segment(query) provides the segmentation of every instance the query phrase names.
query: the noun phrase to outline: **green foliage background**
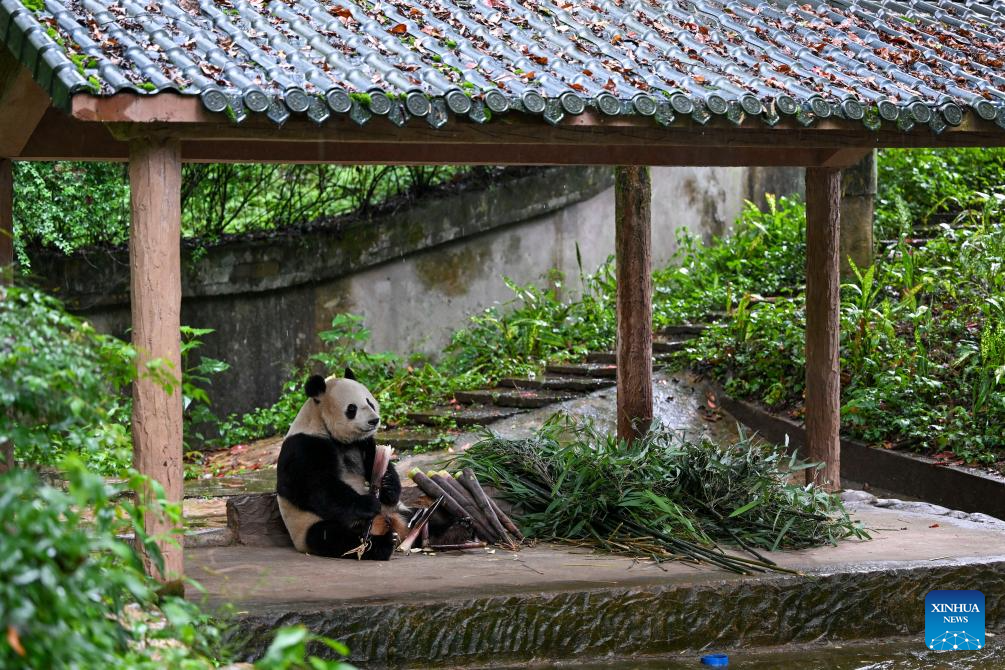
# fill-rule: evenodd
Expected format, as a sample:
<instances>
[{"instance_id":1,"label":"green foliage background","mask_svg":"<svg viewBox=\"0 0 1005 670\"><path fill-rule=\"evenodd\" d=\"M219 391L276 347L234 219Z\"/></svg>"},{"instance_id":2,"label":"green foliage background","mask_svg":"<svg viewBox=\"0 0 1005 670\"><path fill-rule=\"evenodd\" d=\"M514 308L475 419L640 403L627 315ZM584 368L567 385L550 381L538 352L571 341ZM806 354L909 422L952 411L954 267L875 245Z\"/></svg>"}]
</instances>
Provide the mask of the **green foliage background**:
<instances>
[{"instance_id":1,"label":"green foliage background","mask_svg":"<svg viewBox=\"0 0 1005 670\"><path fill-rule=\"evenodd\" d=\"M279 230L348 214L363 214L399 196L415 197L462 175L492 175L491 168L381 166L190 164L183 166L182 198L183 236L208 244L225 235ZM54 163L15 162L14 230L15 247L22 270L30 269L30 248L52 248L68 254L85 247L122 245L128 241L129 219L129 187L125 164L90 162L68 162Z\"/></svg>"}]
</instances>

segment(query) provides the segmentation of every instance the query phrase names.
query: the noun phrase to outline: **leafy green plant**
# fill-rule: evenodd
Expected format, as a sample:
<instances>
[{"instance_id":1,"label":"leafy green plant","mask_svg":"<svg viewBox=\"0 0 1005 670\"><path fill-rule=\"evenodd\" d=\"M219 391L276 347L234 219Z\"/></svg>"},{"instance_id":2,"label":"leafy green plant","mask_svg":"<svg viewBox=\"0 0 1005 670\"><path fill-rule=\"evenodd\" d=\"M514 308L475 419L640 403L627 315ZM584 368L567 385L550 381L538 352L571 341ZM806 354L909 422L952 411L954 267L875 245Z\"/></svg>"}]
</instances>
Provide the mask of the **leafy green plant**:
<instances>
[{"instance_id":1,"label":"leafy green plant","mask_svg":"<svg viewBox=\"0 0 1005 670\"><path fill-rule=\"evenodd\" d=\"M0 443L13 442L17 460L54 465L67 453L79 452L92 469L109 474L120 472L131 461L131 441L128 425L130 402L122 391L135 377L135 353L131 347L115 338L101 334L85 321L69 315L58 301L35 289L10 287L0 301Z\"/></svg>"},{"instance_id":2,"label":"leafy green plant","mask_svg":"<svg viewBox=\"0 0 1005 670\"><path fill-rule=\"evenodd\" d=\"M396 198L417 196L465 176L475 183L500 174L498 169L445 166L369 166L194 164L184 166L182 188L183 236L209 244L225 235L280 230L346 215L365 215ZM111 163L71 162L49 163L15 163L14 235L16 251L22 271L31 268L30 249L38 247L54 249L69 254L90 246L118 246L128 241L129 187L124 165ZM94 66L84 54L73 55L81 71Z\"/></svg>"},{"instance_id":3,"label":"leafy green plant","mask_svg":"<svg viewBox=\"0 0 1005 670\"><path fill-rule=\"evenodd\" d=\"M950 150L930 149L885 149L880 151L878 161L878 186L876 216L876 231L880 238L895 238L908 233L915 224L927 224L933 214L957 211L972 206L983 198L979 195L1000 192L1005 180L1005 150L998 148L962 148Z\"/></svg>"},{"instance_id":4,"label":"leafy green plant","mask_svg":"<svg viewBox=\"0 0 1005 670\"><path fill-rule=\"evenodd\" d=\"M668 266L654 273L654 323L658 327L708 319L716 313L728 311L744 295L774 295L793 292L803 280L805 256L804 206L798 199L785 197L777 198L767 193L767 209L763 212L752 203L747 203L729 236L713 239L708 243L682 229L678 234L678 250Z\"/></svg>"},{"instance_id":5,"label":"leafy green plant","mask_svg":"<svg viewBox=\"0 0 1005 670\"><path fill-rule=\"evenodd\" d=\"M140 491L148 482L134 473L122 485L111 487L99 477L87 472L80 461L72 458L66 461L67 491L40 483L36 474L19 468L0 476L0 524L5 536L0 545L0 630L5 634L0 644L0 668L95 668L99 667L158 668L212 668L221 652L219 627L193 605L177 598L157 598L156 583L149 579L133 546L118 536L124 532L132 532L155 562L162 560L153 539L145 535L142 524L143 509L122 493ZM181 514L176 505L163 508L177 522Z\"/></svg>"},{"instance_id":6,"label":"leafy green plant","mask_svg":"<svg viewBox=\"0 0 1005 670\"><path fill-rule=\"evenodd\" d=\"M930 231L934 236L923 244L896 242L870 268L853 268L853 278L842 287L841 323L842 413L844 430L850 435L874 444L943 454L967 462L991 464L1005 460L1005 400L1002 329L1005 288L1000 260L1005 252L1005 227L1000 221L1001 199L988 196L971 214L963 215L958 225L944 224ZM729 320L714 325L681 356L721 381L732 395L760 401L777 410L803 411L803 293L790 297L752 305L743 298Z\"/></svg>"},{"instance_id":7,"label":"leafy green plant","mask_svg":"<svg viewBox=\"0 0 1005 670\"><path fill-rule=\"evenodd\" d=\"M255 669L263 670L355 670L353 666L341 660L330 660L311 654L309 650L312 644L316 647L325 647L337 656L348 657L349 649L342 643L310 633L306 627L299 625L281 628L276 633L264 657L255 663Z\"/></svg>"},{"instance_id":8,"label":"leafy green plant","mask_svg":"<svg viewBox=\"0 0 1005 670\"><path fill-rule=\"evenodd\" d=\"M186 447L190 447L194 443L204 443L207 439L202 431L204 427L215 427L219 421L211 408L211 400L206 387L210 386L214 375L227 371L230 367L229 363L202 355L196 363L191 362L192 354L203 344L202 337L214 333L213 329L198 328L182 325L181 330L182 390Z\"/></svg>"},{"instance_id":9,"label":"leafy green plant","mask_svg":"<svg viewBox=\"0 0 1005 670\"><path fill-rule=\"evenodd\" d=\"M694 439L655 423L645 436L629 444L610 435L598 433L591 423L556 414L537 433L526 439L504 439L489 432L456 459L525 510L518 521L529 537L591 543L612 551L654 558L681 557L714 562L704 549L716 549L718 543L729 543L751 554L759 569L771 566L757 551L814 546L851 536L868 537L860 525L849 521L838 498L814 487L791 484L790 479L807 466L784 454L781 448L761 445L744 438L734 445L719 445L705 439Z\"/></svg>"}]
</instances>

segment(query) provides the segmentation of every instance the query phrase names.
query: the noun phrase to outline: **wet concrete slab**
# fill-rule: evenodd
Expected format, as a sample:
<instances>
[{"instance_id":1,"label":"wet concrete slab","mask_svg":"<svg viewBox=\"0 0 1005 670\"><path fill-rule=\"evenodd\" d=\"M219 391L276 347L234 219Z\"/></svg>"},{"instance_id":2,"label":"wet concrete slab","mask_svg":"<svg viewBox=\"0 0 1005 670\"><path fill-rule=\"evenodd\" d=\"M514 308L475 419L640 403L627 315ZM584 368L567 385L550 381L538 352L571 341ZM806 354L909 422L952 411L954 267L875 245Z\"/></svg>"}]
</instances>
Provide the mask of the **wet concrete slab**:
<instances>
[{"instance_id":1,"label":"wet concrete slab","mask_svg":"<svg viewBox=\"0 0 1005 670\"><path fill-rule=\"evenodd\" d=\"M853 515L874 531L872 541L843 541L836 547L768 554L773 560L800 573L741 576L708 567L673 563L656 564L559 545L541 545L516 552L484 550L398 557L385 564L303 556L290 549L231 546L186 551L187 574L204 586L209 606L233 603L252 656L263 651L275 626L301 622L317 632L348 642L355 662L365 667L402 667L477 664L530 661L536 658L596 658L600 655L656 654L714 644L721 648L754 647L824 639L859 639L912 634L924 629L924 594L935 588L977 588L986 594L988 630L1005 628L1005 524L956 518L947 510L850 503Z\"/></svg>"}]
</instances>

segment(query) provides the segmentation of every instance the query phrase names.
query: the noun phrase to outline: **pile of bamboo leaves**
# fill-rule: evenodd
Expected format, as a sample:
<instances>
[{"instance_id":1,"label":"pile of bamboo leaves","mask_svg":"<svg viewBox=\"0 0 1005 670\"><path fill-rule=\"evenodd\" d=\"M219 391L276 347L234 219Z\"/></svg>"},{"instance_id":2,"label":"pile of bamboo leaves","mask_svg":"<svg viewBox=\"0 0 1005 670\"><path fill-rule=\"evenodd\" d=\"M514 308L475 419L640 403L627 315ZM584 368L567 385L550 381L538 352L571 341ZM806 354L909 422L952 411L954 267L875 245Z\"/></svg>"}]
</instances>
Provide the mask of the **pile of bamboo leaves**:
<instances>
[{"instance_id":1,"label":"pile of bamboo leaves","mask_svg":"<svg viewBox=\"0 0 1005 670\"><path fill-rule=\"evenodd\" d=\"M742 436L737 444L719 445L705 439L696 440L655 423L647 435L629 445L596 431L592 424L555 414L532 438L505 439L488 432L457 459L523 510L518 522L527 537L591 544L615 552L661 560L688 560L713 564L737 572L782 570L759 551L812 547L849 537L868 538L863 528L849 519L838 497L815 487L790 484L793 472L809 467L784 454L782 447L763 445ZM736 551L725 553L719 544L731 545Z\"/></svg>"}]
</instances>

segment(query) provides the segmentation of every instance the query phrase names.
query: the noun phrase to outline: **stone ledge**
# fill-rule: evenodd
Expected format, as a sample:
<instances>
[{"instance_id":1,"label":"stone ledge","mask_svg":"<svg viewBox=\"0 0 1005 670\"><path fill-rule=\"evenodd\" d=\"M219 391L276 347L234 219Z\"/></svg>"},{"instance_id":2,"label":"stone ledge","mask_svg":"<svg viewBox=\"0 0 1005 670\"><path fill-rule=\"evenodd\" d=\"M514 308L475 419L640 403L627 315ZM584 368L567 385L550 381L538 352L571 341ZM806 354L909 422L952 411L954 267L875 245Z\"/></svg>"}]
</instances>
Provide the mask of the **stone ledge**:
<instances>
[{"instance_id":1,"label":"stone ledge","mask_svg":"<svg viewBox=\"0 0 1005 670\"><path fill-rule=\"evenodd\" d=\"M871 541L851 540L803 551L767 552L768 557L801 574L734 575L706 566L642 561L563 546L541 544L513 553L498 549L395 557L389 564L304 556L289 548L236 546L186 551L186 573L204 586L207 607L233 603L247 659L262 654L276 626L302 622L315 631L347 642L359 667L476 666L504 662L512 666L529 660L655 654L698 649L710 643L718 649L769 646L816 640L853 640L917 634L924 628L924 595L934 588L979 589L986 595L988 631L1005 630L1005 534L999 527L908 504L878 507L866 499L849 503L849 512L874 533Z\"/></svg>"},{"instance_id":2,"label":"stone ledge","mask_svg":"<svg viewBox=\"0 0 1005 670\"><path fill-rule=\"evenodd\" d=\"M404 208L369 219L351 219L339 225L302 234L276 235L270 238L235 240L210 247L197 259L188 248L183 251L183 298L191 298L263 292L342 277L393 259L495 229L534 219L599 194L613 183L612 172L605 167L546 168L524 176L502 180L487 187L422 199ZM129 305L128 253L126 249L85 251L71 257L41 251L33 253L33 273L40 278L45 289L56 292L74 310Z\"/></svg>"},{"instance_id":3,"label":"stone ledge","mask_svg":"<svg viewBox=\"0 0 1005 670\"><path fill-rule=\"evenodd\" d=\"M1005 519L1005 479L968 467L938 464L933 459L905 452L874 448L852 439L841 438L841 476L860 485L866 485L969 513L982 513L998 519ZM790 446L804 454L805 446L805 429L795 421L775 415L754 404L731 398L717 385L713 384L722 408L769 441L783 443L787 437Z\"/></svg>"}]
</instances>

